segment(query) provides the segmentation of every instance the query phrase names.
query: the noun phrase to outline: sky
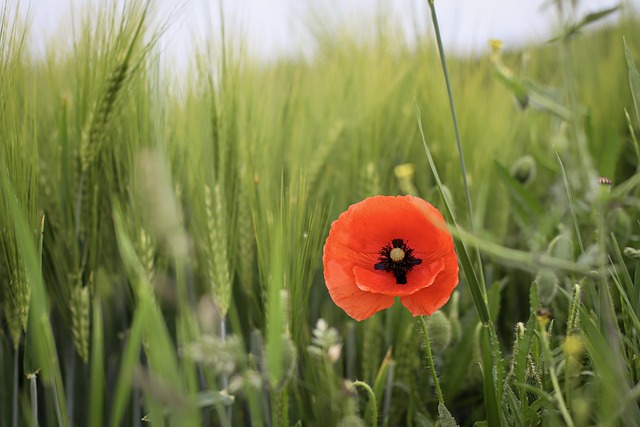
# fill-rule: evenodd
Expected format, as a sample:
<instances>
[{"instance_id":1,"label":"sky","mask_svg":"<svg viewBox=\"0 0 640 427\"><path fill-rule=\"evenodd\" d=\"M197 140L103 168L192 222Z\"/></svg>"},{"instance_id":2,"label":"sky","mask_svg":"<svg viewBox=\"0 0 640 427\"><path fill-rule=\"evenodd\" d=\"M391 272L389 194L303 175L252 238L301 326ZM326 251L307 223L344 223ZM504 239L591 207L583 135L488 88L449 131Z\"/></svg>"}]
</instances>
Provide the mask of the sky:
<instances>
[{"instance_id":1,"label":"sky","mask_svg":"<svg viewBox=\"0 0 640 427\"><path fill-rule=\"evenodd\" d=\"M322 21L332 26L346 25L355 31L371 27L377 11L398 22L409 39L417 32L432 31L427 0L155 0L159 16L169 19L171 25L161 42L163 48L170 57L180 61L184 60L196 41L203 41L211 31L218 31L220 19L220 1L224 11L226 27L231 35L241 36L250 52L265 60L273 59L281 55L309 54L310 26L313 17L322 17ZM487 50L487 40L495 38L503 40L506 49L527 43L546 40L552 37L559 21L555 8L548 5L555 0L436 0L435 4L446 49L462 53L481 53ZM69 27L72 5L78 11L93 3L105 3L122 0L0 0L0 2L20 2L21 10L30 1L32 8L32 44L41 48L52 35ZM578 5L576 16L610 7L622 2L627 7L611 18L640 9L640 0L574 0ZM567 4L572 0L562 0Z\"/></svg>"}]
</instances>

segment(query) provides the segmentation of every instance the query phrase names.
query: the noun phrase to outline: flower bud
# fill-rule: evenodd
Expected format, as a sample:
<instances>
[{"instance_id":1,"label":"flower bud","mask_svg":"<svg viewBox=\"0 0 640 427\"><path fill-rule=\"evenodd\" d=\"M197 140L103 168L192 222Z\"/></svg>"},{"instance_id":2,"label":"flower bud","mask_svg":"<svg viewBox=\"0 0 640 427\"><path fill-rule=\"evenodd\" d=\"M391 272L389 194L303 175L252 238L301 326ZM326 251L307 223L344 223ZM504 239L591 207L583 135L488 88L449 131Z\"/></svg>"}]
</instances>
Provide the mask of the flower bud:
<instances>
[{"instance_id":1,"label":"flower bud","mask_svg":"<svg viewBox=\"0 0 640 427\"><path fill-rule=\"evenodd\" d=\"M536 177L537 173L537 165L534 158L528 154L517 159L511 166L510 171L511 176L523 185L527 185L534 181Z\"/></svg>"},{"instance_id":2,"label":"flower bud","mask_svg":"<svg viewBox=\"0 0 640 427\"><path fill-rule=\"evenodd\" d=\"M450 342L452 333L451 332L451 323L445 314L440 309L430 316L427 326L430 341L432 349L436 354L445 351Z\"/></svg>"}]
</instances>

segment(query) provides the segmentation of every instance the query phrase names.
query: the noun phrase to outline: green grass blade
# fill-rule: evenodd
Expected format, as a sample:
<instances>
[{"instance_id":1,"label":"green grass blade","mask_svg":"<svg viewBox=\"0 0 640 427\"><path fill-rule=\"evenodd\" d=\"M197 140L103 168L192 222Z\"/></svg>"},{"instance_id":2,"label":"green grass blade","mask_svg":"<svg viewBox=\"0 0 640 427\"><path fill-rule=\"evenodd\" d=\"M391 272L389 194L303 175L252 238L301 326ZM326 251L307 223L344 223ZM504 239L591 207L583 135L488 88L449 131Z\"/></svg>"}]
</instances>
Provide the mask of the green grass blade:
<instances>
[{"instance_id":1,"label":"green grass blade","mask_svg":"<svg viewBox=\"0 0 640 427\"><path fill-rule=\"evenodd\" d=\"M113 393L113 401L111 411L110 426L115 427L123 425L124 417L131 393L133 382L134 372L138 365L138 360L141 348L143 331L143 327L148 313L138 308L135 313L128 336L126 345L121 360L120 369Z\"/></svg>"},{"instance_id":2,"label":"green grass blade","mask_svg":"<svg viewBox=\"0 0 640 427\"><path fill-rule=\"evenodd\" d=\"M626 39L623 39L624 45L624 51L627 63L629 74L629 80L632 96L633 101L636 112L636 117L638 125L640 126L640 74L637 69L626 41Z\"/></svg>"},{"instance_id":3,"label":"green grass blade","mask_svg":"<svg viewBox=\"0 0 640 427\"><path fill-rule=\"evenodd\" d=\"M29 309L29 320L27 330L27 334L32 336L33 348L33 356L38 364L42 369L43 382L52 384L57 403L56 408L59 425L68 426L68 419L66 411L66 400L58 356L51 324L49 320L49 306L47 294L44 286L40 261L37 255L37 250L35 242L35 237L31 232L21 208L18 204L15 194L3 167L0 171L0 179L4 194L10 209L18 245L28 279L31 286L31 297Z\"/></svg>"},{"instance_id":4,"label":"green grass blade","mask_svg":"<svg viewBox=\"0 0 640 427\"><path fill-rule=\"evenodd\" d=\"M277 384L283 376L282 365L282 342L285 322L286 320L283 312L281 291L284 287L284 252L282 223L275 226L275 231L272 243L271 254L270 276L267 301L267 370L271 384Z\"/></svg>"},{"instance_id":5,"label":"green grass blade","mask_svg":"<svg viewBox=\"0 0 640 427\"><path fill-rule=\"evenodd\" d=\"M500 427L502 423L499 406L499 399L498 391L501 386L498 382L499 378L494 370L497 363L502 361L494 359L494 344L492 334L489 327L485 325L482 329L482 359L484 402L488 426L495 426Z\"/></svg>"},{"instance_id":6,"label":"green grass blade","mask_svg":"<svg viewBox=\"0 0 640 427\"><path fill-rule=\"evenodd\" d=\"M456 238L455 243L457 254L469 288L475 306L481 321L485 325L489 323L490 319L488 307L486 299L486 290L482 281L482 274L477 274L465 245L462 239ZM422 138L422 142L426 153L431 170L435 178L437 185L445 210L445 218L452 223L454 228L458 230L458 226L453 215L451 207L443 189L442 183L425 138L419 106L416 103L416 112L419 129Z\"/></svg>"},{"instance_id":7,"label":"green grass blade","mask_svg":"<svg viewBox=\"0 0 640 427\"><path fill-rule=\"evenodd\" d=\"M554 150L561 170L568 201L572 218L574 229L575 234L582 254L586 251L583 243L575 209L572 195L568 179L564 165L561 158L554 146Z\"/></svg>"}]
</instances>

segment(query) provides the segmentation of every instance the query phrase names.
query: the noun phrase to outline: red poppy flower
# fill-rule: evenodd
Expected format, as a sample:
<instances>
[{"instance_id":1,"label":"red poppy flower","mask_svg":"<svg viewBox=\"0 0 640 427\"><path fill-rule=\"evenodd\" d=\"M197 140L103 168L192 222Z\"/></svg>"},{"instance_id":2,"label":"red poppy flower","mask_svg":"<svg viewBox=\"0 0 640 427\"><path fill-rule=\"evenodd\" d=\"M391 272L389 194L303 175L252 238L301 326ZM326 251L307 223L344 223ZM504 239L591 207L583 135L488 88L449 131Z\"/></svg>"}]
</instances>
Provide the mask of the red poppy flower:
<instances>
[{"instance_id":1,"label":"red poppy flower","mask_svg":"<svg viewBox=\"0 0 640 427\"><path fill-rule=\"evenodd\" d=\"M333 301L350 316L360 321L392 305L395 297L399 297L402 304L415 316L432 314L445 304L458 283L458 264L452 238L440 213L428 202L414 196L375 196L353 205L333 223L324 247L323 263L326 284Z\"/></svg>"}]
</instances>

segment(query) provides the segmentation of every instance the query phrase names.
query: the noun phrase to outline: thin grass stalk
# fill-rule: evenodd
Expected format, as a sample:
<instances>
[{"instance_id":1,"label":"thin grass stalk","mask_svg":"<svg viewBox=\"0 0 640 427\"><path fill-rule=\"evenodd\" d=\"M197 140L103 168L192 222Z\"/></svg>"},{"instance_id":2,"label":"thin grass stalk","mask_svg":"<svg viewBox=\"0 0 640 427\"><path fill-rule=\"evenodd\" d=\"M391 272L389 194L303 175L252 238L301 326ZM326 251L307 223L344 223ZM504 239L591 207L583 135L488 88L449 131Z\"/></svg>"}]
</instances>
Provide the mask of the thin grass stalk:
<instances>
[{"instance_id":1,"label":"thin grass stalk","mask_svg":"<svg viewBox=\"0 0 640 427\"><path fill-rule=\"evenodd\" d=\"M636 169L636 173L640 171L640 149L633 125L629 114L627 109L625 107L624 111L627 124L627 128L631 137L633 144L634 151L636 155L636 162L637 160Z\"/></svg>"},{"instance_id":2,"label":"thin grass stalk","mask_svg":"<svg viewBox=\"0 0 640 427\"><path fill-rule=\"evenodd\" d=\"M93 301L92 338L90 365L89 382L89 425L99 425L104 423L103 416L105 376L104 367L104 340L103 336L104 332L102 309L100 300L96 297Z\"/></svg>"},{"instance_id":3,"label":"thin grass stalk","mask_svg":"<svg viewBox=\"0 0 640 427\"><path fill-rule=\"evenodd\" d=\"M387 373L387 377L385 387L385 392L383 406L382 417L384 426L388 425L389 419L391 412L391 403L393 387L393 382L395 374L395 364L390 364Z\"/></svg>"},{"instance_id":4,"label":"thin grass stalk","mask_svg":"<svg viewBox=\"0 0 640 427\"><path fill-rule=\"evenodd\" d=\"M419 107L416 103L416 116L418 123L418 127L429 165L436 181L439 192L442 198L443 204L445 209L444 213L447 220L453 223L453 227L450 227L450 231L457 237L454 241L458 255L461 267L466 277L468 286L473 300L479 316L482 323L486 325L490 323L490 317L487 300L486 291L482 278L478 278L460 234L461 230L459 228L448 200L443 189L444 187L430 151L426 141Z\"/></svg>"},{"instance_id":5,"label":"thin grass stalk","mask_svg":"<svg viewBox=\"0 0 640 427\"><path fill-rule=\"evenodd\" d=\"M374 427L378 425L378 412L376 399L375 394L369 384L365 382L361 381L355 381L351 384L356 387L360 387L364 389L368 393L369 397L369 401L372 406L371 412L370 425Z\"/></svg>"},{"instance_id":6,"label":"thin grass stalk","mask_svg":"<svg viewBox=\"0 0 640 427\"><path fill-rule=\"evenodd\" d=\"M426 323L423 316L418 316L418 322L421 328L423 334L427 356L427 361L429 365L430 372L432 376L434 383L438 400L440 404L445 405L443 396L440 385L435 366L431 349L429 337L428 330Z\"/></svg>"},{"instance_id":7,"label":"thin grass stalk","mask_svg":"<svg viewBox=\"0 0 640 427\"><path fill-rule=\"evenodd\" d=\"M554 146L554 151L561 169L564 184L567 195L568 200L573 222L574 229L579 246L582 254L584 254L585 250L581 236L578 223L577 216L575 210L572 196L568 179L564 165L557 151Z\"/></svg>"},{"instance_id":8,"label":"thin grass stalk","mask_svg":"<svg viewBox=\"0 0 640 427\"><path fill-rule=\"evenodd\" d=\"M222 316L220 322L220 335L222 343L226 342L227 335L226 316ZM227 391L229 384L228 372L223 372L221 377L222 389ZM227 425L232 426L232 406L228 405L226 408L227 416L227 420L226 418Z\"/></svg>"},{"instance_id":9,"label":"thin grass stalk","mask_svg":"<svg viewBox=\"0 0 640 427\"><path fill-rule=\"evenodd\" d=\"M587 144L586 136L582 127L581 129L581 117L576 91L575 82L577 81L572 53L570 47L571 38L568 34L562 38L560 52L560 57L562 65L563 79L563 86L566 91L567 100L569 104L569 108L571 112L570 127L575 144L577 157L580 164L577 165L579 173L583 174L582 179L588 190L592 184L594 178L595 180L593 165ZM566 24L566 18L560 3L557 4L560 17ZM571 15L574 11L569 12Z\"/></svg>"},{"instance_id":10,"label":"thin grass stalk","mask_svg":"<svg viewBox=\"0 0 640 427\"><path fill-rule=\"evenodd\" d=\"M64 421L64 417L68 416L62 412L63 408L60 401L59 395L58 388L54 388L51 390L54 403L54 406L57 420L60 426L61 425L65 426L67 425Z\"/></svg>"},{"instance_id":11,"label":"thin grass stalk","mask_svg":"<svg viewBox=\"0 0 640 427\"><path fill-rule=\"evenodd\" d=\"M12 427L18 427L18 402L19 380L19 347L17 344L14 348L14 356L13 379L13 384L12 407Z\"/></svg>"},{"instance_id":12,"label":"thin grass stalk","mask_svg":"<svg viewBox=\"0 0 640 427\"><path fill-rule=\"evenodd\" d=\"M65 393L67 397L67 413L70 418L70 424L71 426L75 407L74 402L75 379L76 361L76 352L73 340L68 341L67 350L67 359L65 365L66 372L65 377Z\"/></svg>"},{"instance_id":13,"label":"thin grass stalk","mask_svg":"<svg viewBox=\"0 0 640 427\"><path fill-rule=\"evenodd\" d=\"M5 416L8 412L5 409L5 387L0 387L0 424L5 420ZM5 365L5 357L4 336L0 340L0 366L2 370Z\"/></svg>"},{"instance_id":14,"label":"thin grass stalk","mask_svg":"<svg viewBox=\"0 0 640 427\"><path fill-rule=\"evenodd\" d=\"M456 112L453 98L448 69L441 37L435 6L435 0L428 0L435 32L441 63L443 69L449 102L450 109L455 132L457 146L463 179L467 204L469 219L470 230L474 232L473 219L473 211L465 164Z\"/></svg>"},{"instance_id":15,"label":"thin grass stalk","mask_svg":"<svg viewBox=\"0 0 640 427\"><path fill-rule=\"evenodd\" d=\"M455 132L456 140L465 192L467 204L469 220L469 226L472 233L475 231L473 219L473 210L466 170L459 129L455 107L446 60L435 7L435 0L428 0L439 52L442 67L446 85L450 109ZM480 291L486 302L487 296L486 287L481 257L479 248L475 247L476 267L479 273Z\"/></svg>"},{"instance_id":16,"label":"thin grass stalk","mask_svg":"<svg viewBox=\"0 0 640 427\"><path fill-rule=\"evenodd\" d=\"M31 374L28 376L30 385L30 391L31 409L32 413L33 425L37 427L38 425L38 408L37 385L37 378L36 374Z\"/></svg>"}]
</instances>

